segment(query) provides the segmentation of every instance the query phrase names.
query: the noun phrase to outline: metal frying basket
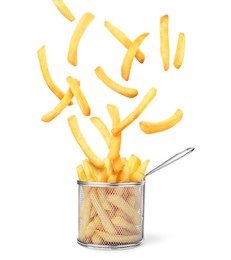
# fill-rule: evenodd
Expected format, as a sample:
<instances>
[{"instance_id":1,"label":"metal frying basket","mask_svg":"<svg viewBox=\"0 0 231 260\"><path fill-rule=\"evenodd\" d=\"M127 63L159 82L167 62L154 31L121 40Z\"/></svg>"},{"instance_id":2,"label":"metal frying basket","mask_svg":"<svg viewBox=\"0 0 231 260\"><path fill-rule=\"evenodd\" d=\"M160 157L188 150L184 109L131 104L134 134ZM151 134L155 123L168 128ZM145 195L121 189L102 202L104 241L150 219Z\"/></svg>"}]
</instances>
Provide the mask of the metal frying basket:
<instances>
[{"instance_id":1,"label":"metal frying basket","mask_svg":"<svg viewBox=\"0 0 231 260\"><path fill-rule=\"evenodd\" d=\"M79 235L77 240L79 244L88 247L113 249L133 247L141 244L144 232L144 200L145 182L129 183L101 183L77 181L79 189L79 221L78 225L79 229Z\"/></svg>"},{"instance_id":2,"label":"metal frying basket","mask_svg":"<svg viewBox=\"0 0 231 260\"><path fill-rule=\"evenodd\" d=\"M144 207L145 185L145 179L152 174L191 153L196 148L190 147L176 154L144 175L144 181L133 183L101 183L77 181L79 189L79 236L77 240L79 244L88 247L113 249L133 247L141 244L144 234Z\"/></svg>"}]
</instances>

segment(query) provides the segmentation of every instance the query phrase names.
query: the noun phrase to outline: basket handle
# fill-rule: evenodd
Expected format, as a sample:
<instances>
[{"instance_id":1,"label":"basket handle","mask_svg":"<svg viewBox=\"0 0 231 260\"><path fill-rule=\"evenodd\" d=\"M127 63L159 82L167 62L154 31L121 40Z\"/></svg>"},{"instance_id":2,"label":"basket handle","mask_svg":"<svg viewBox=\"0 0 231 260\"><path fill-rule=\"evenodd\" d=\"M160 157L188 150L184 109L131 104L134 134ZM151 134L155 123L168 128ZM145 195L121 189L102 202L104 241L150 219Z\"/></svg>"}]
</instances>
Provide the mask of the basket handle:
<instances>
[{"instance_id":1,"label":"basket handle","mask_svg":"<svg viewBox=\"0 0 231 260\"><path fill-rule=\"evenodd\" d=\"M191 148L188 148L176 154L158 166L152 170L150 171L146 174L145 173L145 178L150 175L159 170L165 167L182 158L194 151L196 149L193 147L189 147Z\"/></svg>"}]
</instances>

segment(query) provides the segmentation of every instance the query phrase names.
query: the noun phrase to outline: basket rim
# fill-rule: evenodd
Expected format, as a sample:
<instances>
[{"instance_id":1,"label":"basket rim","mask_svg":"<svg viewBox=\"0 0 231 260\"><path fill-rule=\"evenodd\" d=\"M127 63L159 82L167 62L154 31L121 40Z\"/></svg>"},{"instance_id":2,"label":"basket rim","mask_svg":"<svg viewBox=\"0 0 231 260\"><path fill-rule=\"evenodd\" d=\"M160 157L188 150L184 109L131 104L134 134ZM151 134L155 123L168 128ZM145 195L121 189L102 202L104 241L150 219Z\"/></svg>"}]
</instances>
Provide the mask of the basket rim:
<instances>
[{"instance_id":1,"label":"basket rim","mask_svg":"<svg viewBox=\"0 0 231 260\"><path fill-rule=\"evenodd\" d=\"M139 186L143 186L145 183L145 181L137 182L121 182L117 183L103 182L89 182L77 180L77 184L81 186L98 187L128 187Z\"/></svg>"}]
</instances>

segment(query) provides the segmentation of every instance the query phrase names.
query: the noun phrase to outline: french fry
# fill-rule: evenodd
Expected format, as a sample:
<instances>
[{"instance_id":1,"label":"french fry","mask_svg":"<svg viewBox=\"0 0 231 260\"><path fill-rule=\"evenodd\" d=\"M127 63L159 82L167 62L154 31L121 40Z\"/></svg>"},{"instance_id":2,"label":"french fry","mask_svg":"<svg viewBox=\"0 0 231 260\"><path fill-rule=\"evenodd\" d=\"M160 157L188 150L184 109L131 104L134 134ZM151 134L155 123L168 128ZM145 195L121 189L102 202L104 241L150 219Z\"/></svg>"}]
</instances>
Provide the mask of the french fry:
<instances>
[{"instance_id":1,"label":"french fry","mask_svg":"<svg viewBox=\"0 0 231 260\"><path fill-rule=\"evenodd\" d=\"M124 165L123 164L120 156L118 156L118 157L112 160L112 166L114 171L116 175L116 177L121 170L122 170Z\"/></svg>"},{"instance_id":2,"label":"french fry","mask_svg":"<svg viewBox=\"0 0 231 260\"><path fill-rule=\"evenodd\" d=\"M100 159L95 154L92 150L87 143L80 130L77 119L74 115L73 115L68 118L68 123L72 133L75 139L81 148L84 153L92 164L96 167L99 168L103 168L104 166L104 162Z\"/></svg>"},{"instance_id":3,"label":"french fry","mask_svg":"<svg viewBox=\"0 0 231 260\"><path fill-rule=\"evenodd\" d=\"M97 117L92 117L90 120L95 126L99 131L104 139L108 147L109 149L110 147L111 139L111 135L108 129L101 119Z\"/></svg>"},{"instance_id":4,"label":"french fry","mask_svg":"<svg viewBox=\"0 0 231 260\"><path fill-rule=\"evenodd\" d=\"M113 127L112 132L112 134L117 135L128 126L136 119L139 117L139 116L153 99L155 97L156 93L157 92L155 88L151 88L149 91L142 100L135 110L128 115L125 119L119 122L116 126L117 127Z\"/></svg>"},{"instance_id":5,"label":"french fry","mask_svg":"<svg viewBox=\"0 0 231 260\"><path fill-rule=\"evenodd\" d=\"M179 122L180 122L183 116L183 113L179 108L172 116L165 120L158 123L154 123L142 121L139 124L140 128L143 132L147 134L151 134L159 132L164 131L174 126Z\"/></svg>"},{"instance_id":6,"label":"french fry","mask_svg":"<svg viewBox=\"0 0 231 260\"><path fill-rule=\"evenodd\" d=\"M116 188L115 192L118 196L123 197L124 189L123 187L118 188L120 187L116 187Z\"/></svg>"},{"instance_id":7,"label":"french fry","mask_svg":"<svg viewBox=\"0 0 231 260\"><path fill-rule=\"evenodd\" d=\"M131 175L137 170L141 163L141 161L136 155L132 154L129 159L128 162L128 167Z\"/></svg>"},{"instance_id":8,"label":"french fry","mask_svg":"<svg viewBox=\"0 0 231 260\"><path fill-rule=\"evenodd\" d=\"M87 181L87 179L84 169L82 165L78 165L80 166L77 166L76 170L77 170L78 177L80 181Z\"/></svg>"},{"instance_id":9,"label":"french fry","mask_svg":"<svg viewBox=\"0 0 231 260\"><path fill-rule=\"evenodd\" d=\"M107 182L107 171L106 167L100 168L100 169L95 167L96 173L98 177L98 179L97 177L98 182Z\"/></svg>"},{"instance_id":10,"label":"french fry","mask_svg":"<svg viewBox=\"0 0 231 260\"><path fill-rule=\"evenodd\" d=\"M97 213L94 207L92 207L90 215L90 218L93 219L97 214Z\"/></svg>"},{"instance_id":11,"label":"french fry","mask_svg":"<svg viewBox=\"0 0 231 260\"><path fill-rule=\"evenodd\" d=\"M99 245L103 244L103 240L99 235L95 233L92 237L92 243L95 244L99 244Z\"/></svg>"},{"instance_id":12,"label":"french fry","mask_svg":"<svg viewBox=\"0 0 231 260\"><path fill-rule=\"evenodd\" d=\"M78 80L73 78L69 76L68 78L67 76L67 81L72 92L80 108L83 115L88 116L91 114L91 111L88 103L83 93L80 88L80 85Z\"/></svg>"},{"instance_id":13,"label":"french fry","mask_svg":"<svg viewBox=\"0 0 231 260\"><path fill-rule=\"evenodd\" d=\"M114 226L123 228L133 233L137 233L138 230L137 229L135 225L133 224L132 224L122 217L116 216L112 218L112 222L114 225Z\"/></svg>"},{"instance_id":14,"label":"french fry","mask_svg":"<svg viewBox=\"0 0 231 260\"><path fill-rule=\"evenodd\" d=\"M81 39L85 31L88 26L92 21L94 19L94 15L90 13L85 13L81 18L78 23L73 34L70 42L68 54L68 58L67 58L69 63L74 66L77 66L77 57L78 47Z\"/></svg>"},{"instance_id":15,"label":"french fry","mask_svg":"<svg viewBox=\"0 0 231 260\"><path fill-rule=\"evenodd\" d=\"M114 215L119 217L124 218L127 220L130 218L125 214L124 213L121 209L117 209L115 213L114 214Z\"/></svg>"},{"instance_id":16,"label":"french fry","mask_svg":"<svg viewBox=\"0 0 231 260\"><path fill-rule=\"evenodd\" d=\"M90 222L87 226L85 230L85 236L91 238L94 233L98 227L102 225L99 217L97 216L96 216L93 221Z\"/></svg>"},{"instance_id":17,"label":"french fry","mask_svg":"<svg viewBox=\"0 0 231 260\"><path fill-rule=\"evenodd\" d=\"M116 233L116 229L115 228L111 222L105 211L102 206L100 202L97 194L95 190L93 188L90 193L90 195L91 201L94 207L95 208L100 219L103 227L104 227L105 231L111 234L115 234Z\"/></svg>"},{"instance_id":18,"label":"french fry","mask_svg":"<svg viewBox=\"0 0 231 260\"><path fill-rule=\"evenodd\" d=\"M139 210L140 206L140 196L138 191L137 190L136 195L134 194L130 196L129 195L128 202L135 210Z\"/></svg>"},{"instance_id":19,"label":"french fry","mask_svg":"<svg viewBox=\"0 0 231 260\"><path fill-rule=\"evenodd\" d=\"M114 37L122 43L128 50L132 43L132 42L122 31L117 28L107 21L105 21L104 26L110 31ZM137 60L141 63L143 63L145 59L145 55L139 50L138 49L135 56Z\"/></svg>"},{"instance_id":20,"label":"french fry","mask_svg":"<svg viewBox=\"0 0 231 260\"><path fill-rule=\"evenodd\" d=\"M111 176L113 172L112 164L109 158L107 157L102 161L104 161L106 169L107 169L107 176Z\"/></svg>"},{"instance_id":21,"label":"french fry","mask_svg":"<svg viewBox=\"0 0 231 260\"><path fill-rule=\"evenodd\" d=\"M124 58L121 68L121 75L127 82L129 78L132 65L132 63L137 52L139 48L139 47L143 41L149 34L150 33L144 33L135 39L134 41L130 46Z\"/></svg>"},{"instance_id":22,"label":"french fry","mask_svg":"<svg viewBox=\"0 0 231 260\"><path fill-rule=\"evenodd\" d=\"M122 159L121 157L122 162L124 166L127 166L128 161L127 160L124 156Z\"/></svg>"},{"instance_id":23,"label":"french fry","mask_svg":"<svg viewBox=\"0 0 231 260\"><path fill-rule=\"evenodd\" d=\"M112 80L107 76L102 68L98 66L95 70L96 76L107 86L111 89L120 94L127 97L132 98L136 96L137 96L138 92L136 89L124 87L118 84Z\"/></svg>"},{"instance_id":24,"label":"french fry","mask_svg":"<svg viewBox=\"0 0 231 260\"><path fill-rule=\"evenodd\" d=\"M134 173L130 176L130 180L133 182L140 182L144 179L144 175L140 172L138 171Z\"/></svg>"},{"instance_id":25,"label":"french fry","mask_svg":"<svg viewBox=\"0 0 231 260\"><path fill-rule=\"evenodd\" d=\"M169 68L169 55L170 57L169 50L169 44L168 27L169 19L168 15L165 15L160 18L160 50L162 58L164 69L166 72Z\"/></svg>"},{"instance_id":26,"label":"french fry","mask_svg":"<svg viewBox=\"0 0 231 260\"><path fill-rule=\"evenodd\" d=\"M108 177L108 182L116 182L117 178L117 173L118 173L122 170L123 166L123 164L120 155L121 138L121 134L120 134L116 136L112 134L111 141L108 156L112 163L112 166L114 171L112 175ZM112 105L108 105L107 108L109 113L111 117L112 123L112 128L120 122L120 118L118 109L117 107Z\"/></svg>"},{"instance_id":27,"label":"french fry","mask_svg":"<svg viewBox=\"0 0 231 260\"><path fill-rule=\"evenodd\" d=\"M136 197L134 195L130 195L128 198L128 200L127 200L130 205L131 205L134 209L136 201Z\"/></svg>"},{"instance_id":28,"label":"french fry","mask_svg":"<svg viewBox=\"0 0 231 260\"><path fill-rule=\"evenodd\" d=\"M135 195L135 197L139 197L139 189L136 187L130 187L129 190L130 195Z\"/></svg>"},{"instance_id":29,"label":"french fry","mask_svg":"<svg viewBox=\"0 0 231 260\"><path fill-rule=\"evenodd\" d=\"M86 174L86 177L89 182L95 182L96 180L96 179L93 172L92 171L92 167L91 169L90 163L86 158L83 162L85 174Z\"/></svg>"},{"instance_id":30,"label":"french fry","mask_svg":"<svg viewBox=\"0 0 231 260\"><path fill-rule=\"evenodd\" d=\"M130 217L131 217L134 222L134 224L138 224L139 222L139 217L136 210L130 206L130 204L122 198L120 196L116 195L112 194L114 195L108 195L107 200L112 204L122 210L126 214Z\"/></svg>"},{"instance_id":31,"label":"french fry","mask_svg":"<svg viewBox=\"0 0 231 260\"><path fill-rule=\"evenodd\" d=\"M119 172L118 178L118 182L129 182L130 180L130 172L129 167L125 165L120 173Z\"/></svg>"},{"instance_id":32,"label":"french fry","mask_svg":"<svg viewBox=\"0 0 231 260\"><path fill-rule=\"evenodd\" d=\"M185 37L184 33L179 33L177 47L174 60L174 66L178 69L182 66L184 58L185 48Z\"/></svg>"},{"instance_id":33,"label":"french fry","mask_svg":"<svg viewBox=\"0 0 231 260\"><path fill-rule=\"evenodd\" d=\"M97 234L105 241L103 242L110 243L123 243L127 244L128 243L134 243L140 240L140 235L113 235L102 231L96 230L96 234Z\"/></svg>"},{"instance_id":34,"label":"french fry","mask_svg":"<svg viewBox=\"0 0 231 260\"><path fill-rule=\"evenodd\" d=\"M105 210L109 210L110 211L112 210L112 206L110 205L106 199L106 189L99 188L98 190L97 188L97 192L98 194L99 200L102 206Z\"/></svg>"},{"instance_id":35,"label":"french fry","mask_svg":"<svg viewBox=\"0 0 231 260\"><path fill-rule=\"evenodd\" d=\"M38 51L38 57L42 74L45 81L50 90L61 100L62 100L65 94L56 84L53 80L50 74L48 67L46 56L46 51L45 46L42 46ZM70 105L74 103L70 102Z\"/></svg>"},{"instance_id":36,"label":"french fry","mask_svg":"<svg viewBox=\"0 0 231 260\"><path fill-rule=\"evenodd\" d=\"M143 180L145 175L145 172L149 162L149 160L146 160L146 161L142 163L134 173L130 175L131 181L135 182L139 182Z\"/></svg>"},{"instance_id":37,"label":"french fry","mask_svg":"<svg viewBox=\"0 0 231 260\"><path fill-rule=\"evenodd\" d=\"M115 213L112 215L115 216L120 217L126 220L131 223L135 223L135 219L134 221L133 217L130 217L124 213L125 212L120 209L117 209Z\"/></svg>"},{"instance_id":38,"label":"french fry","mask_svg":"<svg viewBox=\"0 0 231 260\"><path fill-rule=\"evenodd\" d=\"M91 162L87 162L90 164L88 164L90 168L95 181L98 182L106 182L107 180L107 170L105 166L102 168L96 168Z\"/></svg>"},{"instance_id":39,"label":"french fry","mask_svg":"<svg viewBox=\"0 0 231 260\"><path fill-rule=\"evenodd\" d=\"M121 188L122 191L116 193L116 194L121 196L122 197L126 200L127 200L130 195L129 191L127 187L123 188Z\"/></svg>"},{"instance_id":40,"label":"french fry","mask_svg":"<svg viewBox=\"0 0 231 260\"><path fill-rule=\"evenodd\" d=\"M108 155L109 159L113 160L120 156L121 138L121 133L117 135L118 136L112 135L110 145L109 151ZM107 105L107 108L111 118L112 122L112 127L114 127L120 122L120 118L119 111L117 107L113 105Z\"/></svg>"},{"instance_id":41,"label":"french fry","mask_svg":"<svg viewBox=\"0 0 231 260\"><path fill-rule=\"evenodd\" d=\"M64 96L58 105L52 110L43 116L41 119L44 122L49 122L51 121L59 115L70 103L73 97L73 94L71 90L69 88L67 92Z\"/></svg>"},{"instance_id":42,"label":"french fry","mask_svg":"<svg viewBox=\"0 0 231 260\"><path fill-rule=\"evenodd\" d=\"M135 198L135 202L133 208L134 206L134 209L138 210L140 207L140 195L139 188L137 187L131 187L129 190L130 196L134 198ZM128 201L129 203L129 200Z\"/></svg>"},{"instance_id":43,"label":"french fry","mask_svg":"<svg viewBox=\"0 0 231 260\"><path fill-rule=\"evenodd\" d=\"M70 21L74 21L75 19L75 18L71 12L63 1L64 0L52 0L52 1L55 5L58 10L59 10L62 15Z\"/></svg>"},{"instance_id":44,"label":"french fry","mask_svg":"<svg viewBox=\"0 0 231 260\"><path fill-rule=\"evenodd\" d=\"M107 182L112 183L118 182L117 181L117 175L115 172L109 176L108 177L108 178Z\"/></svg>"}]
</instances>

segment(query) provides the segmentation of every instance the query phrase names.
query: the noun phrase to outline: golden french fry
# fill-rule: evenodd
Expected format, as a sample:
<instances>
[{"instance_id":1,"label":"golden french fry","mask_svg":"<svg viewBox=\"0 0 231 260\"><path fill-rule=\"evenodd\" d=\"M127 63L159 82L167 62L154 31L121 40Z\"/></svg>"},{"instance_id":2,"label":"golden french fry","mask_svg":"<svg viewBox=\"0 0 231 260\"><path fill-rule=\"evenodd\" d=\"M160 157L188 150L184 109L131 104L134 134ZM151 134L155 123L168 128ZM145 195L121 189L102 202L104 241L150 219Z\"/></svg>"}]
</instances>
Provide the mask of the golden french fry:
<instances>
[{"instance_id":1,"label":"golden french fry","mask_svg":"<svg viewBox=\"0 0 231 260\"><path fill-rule=\"evenodd\" d=\"M105 231L111 234L115 234L116 233L116 229L115 228L111 222L105 211L102 206L100 202L97 194L95 190L91 190L90 195L91 201L94 207L95 208L100 219L103 227L104 227Z\"/></svg>"},{"instance_id":2,"label":"golden french fry","mask_svg":"<svg viewBox=\"0 0 231 260\"><path fill-rule=\"evenodd\" d=\"M135 197L139 197L139 188L135 187L130 187L129 190L130 195L135 195Z\"/></svg>"},{"instance_id":3,"label":"golden french fry","mask_svg":"<svg viewBox=\"0 0 231 260\"><path fill-rule=\"evenodd\" d=\"M104 162L97 156L95 154L92 150L87 143L80 130L76 116L73 115L68 118L68 123L72 133L75 139L81 148L84 153L92 164L96 167L99 168L103 168L104 166Z\"/></svg>"},{"instance_id":4,"label":"golden french fry","mask_svg":"<svg viewBox=\"0 0 231 260\"><path fill-rule=\"evenodd\" d=\"M59 115L70 103L73 97L73 94L71 90L69 88L67 92L64 96L58 105L52 110L46 114L40 119L45 122L49 122Z\"/></svg>"},{"instance_id":5,"label":"golden french fry","mask_svg":"<svg viewBox=\"0 0 231 260\"><path fill-rule=\"evenodd\" d=\"M90 170L92 177L93 175L93 179L97 182L106 182L107 180L107 171L106 167L100 168L95 167L92 163L87 160L84 160L85 163L89 169L89 172Z\"/></svg>"},{"instance_id":6,"label":"golden french fry","mask_svg":"<svg viewBox=\"0 0 231 260\"><path fill-rule=\"evenodd\" d=\"M52 1L55 5L58 10L59 10L62 15L70 21L74 21L75 19L75 18L71 12L63 1L64 0L52 0Z\"/></svg>"},{"instance_id":7,"label":"golden french fry","mask_svg":"<svg viewBox=\"0 0 231 260\"><path fill-rule=\"evenodd\" d=\"M109 175L107 181L108 182L113 183L117 182L117 175L114 171L113 174Z\"/></svg>"},{"instance_id":8,"label":"golden french fry","mask_svg":"<svg viewBox=\"0 0 231 260\"><path fill-rule=\"evenodd\" d=\"M138 210L140 207L140 198L141 200L140 194L139 187L132 187L129 189L129 193L131 197L135 198L135 202L133 208L134 206L134 209ZM128 201L129 203L129 200Z\"/></svg>"},{"instance_id":9,"label":"golden french fry","mask_svg":"<svg viewBox=\"0 0 231 260\"><path fill-rule=\"evenodd\" d=\"M111 176L108 177L108 182L116 182L117 180L117 173L119 173L123 168L123 164L120 155L121 138L121 134L116 135L118 136L112 135L111 140L108 156L112 163L112 166L114 171ZM120 121L120 119L119 112L117 107L112 105L109 105L107 106L108 110L109 114L110 114L112 122L112 127L116 126Z\"/></svg>"},{"instance_id":10,"label":"golden french fry","mask_svg":"<svg viewBox=\"0 0 231 260\"><path fill-rule=\"evenodd\" d=\"M130 205L134 208L135 207L136 199L135 195L132 195L128 197L128 200L127 200Z\"/></svg>"},{"instance_id":11,"label":"golden french fry","mask_svg":"<svg viewBox=\"0 0 231 260\"><path fill-rule=\"evenodd\" d=\"M83 162L85 174L86 174L86 177L89 182L95 182L96 180L96 179L92 170L91 165L90 167L90 163L86 158Z\"/></svg>"},{"instance_id":12,"label":"golden french fry","mask_svg":"<svg viewBox=\"0 0 231 260\"><path fill-rule=\"evenodd\" d=\"M107 172L107 176L108 176L112 175L113 171L112 164L109 158L107 157L103 159L105 160L102 161L104 161Z\"/></svg>"},{"instance_id":13,"label":"golden french fry","mask_svg":"<svg viewBox=\"0 0 231 260\"><path fill-rule=\"evenodd\" d=\"M78 177L80 181L87 181L87 179L84 169L82 165L78 165L80 166L77 166L76 170L77 170Z\"/></svg>"},{"instance_id":14,"label":"golden french fry","mask_svg":"<svg viewBox=\"0 0 231 260\"><path fill-rule=\"evenodd\" d=\"M147 160L145 161L141 164L137 170L137 171L142 173L144 175L146 171L148 165L150 161L151 160Z\"/></svg>"},{"instance_id":15,"label":"golden french fry","mask_svg":"<svg viewBox=\"0 0 231 260\"><path fill-rule=\"evenodd\" d=\"M107 171L106 167L101 168L99 169L100 168L95 168L97 173L96 172L98 179L97 177L98 182L107 182Z\"/></svg>"},{"instance_id":16,"label":"golden french fry","mask_svg":"<svg viewBox=\"0 0 231 260\"><path fill-rule=\"evenodd\" d=\"M120 173L119 172L118 178L118 182L129 182L130 180L130 172L129 167L125 165Z\"/></svg>"},{"instance_id":17,"label":"golden french fry","mask_svg":"<svg viewBox=\"0 0 231 260\"><path fill-rule=\"evenodd\" d=\"M81 110L83 115L88 116L91 114L91 111L88 103L83 93L80 88L80 85L78 80L73 78L69 76L68 78L67 76L67 81L72 92Z\"/></svg>"},{"instance_id":18,"label":"golden french fry","mask_svg":"<svg viewBox=\"0 0 231 260\"><path fill-rule=\"evenodd\" d=\"M132 174L137 170L141 163L141 161L136 155L132 154L129 159L128 162L128 166L130 173L131 174Z\"/></svg>"},{"instance_id":19,"label":"golden french fry","mask_svg":"<svg viewBox=\"0 0 231 260\"><path fill-rule=\"evenodd\" d=\"M116 194L122 197L123 197L126 201L129 196L130 196L129 189L127 187L121 188L119 192L117 187L117 191Z\"/></svg>"},{"instance_id":20,"label":"golden french fry","mask_svg":"<svg viewBox=\"0 0 231 260\"><path fill-rule=\"evenodd\" d=\"M109 151L108 155L109 159L113 160L120 156L121 138L121 133L117 135L118 136L112 135L110 145ZM113 105L107 105L107 108L111 118L112 122L112 127L114 127L120 122L120 118L119 111L117 107Z\"/></svg>"},{"instance_id":21,"label":"golden french fry","mask_svg":"<svg viewBox=\"0 0 231 260\"><path fill-rule=\"evenodd\" d=\"M124 166L127 166L128 161L127 160L124 156L122 159L121 157L122 162Z\"/></svg>"},{"instance_id":22,"label":"golden french fry","mask_svg":"<svg viewBox=\"0 0 231 260\"><path fill-rule=\"evenodd\" d=\"M124 165L123 164L120 156L118 156L118 157L112 160L112 166L116 176L117 176L120 171L122 170Z\"/></svg>"},{"instance_id":23,"label":"golden french fry","mask_svg":"<svg viewBox=\"0 0 231 260\"><path fill-rule=\"evenodd\" d=\"M82 37L85 31L88 26L92 21L94 19L94 15L90 13L85 13L81 18L78 23L72 36L69 47L68 56L68 62L74 66L78 65L77 64L77 53L79 44Z\"/></svg>"},{"instance_id":24,"label":"golden french fry","mask_svg":"<svg viewBox=\"0 0 231 260\"><path fill-rule=\"evenodd\" d=\"M157 91L155 88L151 88L149 91L142 100L135 110L129 114L126 118L118 123L116 127L113 127L112 132L112 134L116 135L121 134L119 133L134 121L134 120L138 118L138 117L144 110L153 99L155 96Z\"/></svg>"},{"instance_id":25,"label":"golden french fry","mask_svg":"<svg viewBox=\"0 0 231 260\"><path fill-rule=\"evenodd\" d=\"M99 235L95 233L92 237L92 243L94 244L98 244L99 245L103 244L103 240Z\"/></svg>"},{"instance_id":26,"label":"golden french fry","mask_svg":"<svg viewBox=\"0 0 231 260\"><path fill-rule=\"evenodd\" d=\"M183 113L179 108L172 116L165 120L158 123L154 123L142 121L139 124L140 127L143 132L147 134L152 134L158 132L164 131L174 126L179 122L180 122L183 116Z\"/></svg>"},{"instance_id":27,"label":"golden french fry","mask_svg":"<svg viewBox=\"0 0 231 260\"><path fill-rule=\"evenodd\" d=\"M177 47L174 60L174 66L178 69L180 68L183 63L185 50L185 37L184 33L179 33Z\"/></svg>"},{"instance_id":28,"label":"golden french fry","mask_svg":"<svg viewBox=\"0 0 231 260\"><path fill-rule=\"evenodd\" d=\"M122 198L120 196L116 195L112 194L114 195L108 195L107 200L115 206L122 210L126 214L130 217L131 217L134 222L134 224L138 224L139 222L139 217L136 210L133 208L132 208L130 204Z\"/></svg>"},{"instance_id":29,"label":"golden french fry","mask_svg":"<svg viewBox=\"0 0 231 260\"><path fill-rule=\"evenodd\" d=\"M93 237L92 236L98 227L102 225L99 217L97 216L96 216L93 221L90 222L87 226L85 230L85 236L91 238L89 237Z\"/></svg>"},{"instance_id":30,"label":"golden french fry","mask_svg":"<svg viewBox=\"0 0 231 260\"><path fill-rule=\"evenodd\" d=\"M90 218L93 219L97 214L97 213L94 207L92 207L90 215Z\"/></svg>"},{"instance_id":31,"label":"golden french fry","mask_svg":"<svg viewBox=\"0 0 231 260\"><path fill-rule=\"evenodd\" d=\"M127 97L132 98L136 96L137 96L138 92L136 89L124 87L118 84L109 78L105 73L102 68L98 66L95 70L96 76L107 86L111 89L120 94Z\"/></svg>"},{"instance_id":32,"label":"golden french fry","mask_svg":"<svg viewBox=\"0 0 231 260\"><path fill-rule=\"evenodd\" d=\"M97 234L105 241L103 242L112 243L134 243L140 240L141 239L140 235L113 235L109 233L104 232L99 230L96 230L96 234Z\"/></svg>"},{"instance_id":33,"label":"golden french fry","mask_svg":"<svg viewBox=\"0 0 231 260\"><path fill-rule=\"evenodd\" d=\"M112 210L112 206L110 205L106 199L106 189L100 188L98 189L97 189L99 200L102 206L105 210L109 210L110 211Z\"/></svg>"},{"instance_id":34,"label":"golden french fry","mask_svg":"<svg viewBox=\"0 0 231 260\"><path fill-rule=\"evenodd\" d=\"M160 50L162 58L164 69L166 72L169 68L169 56L170 58L169 49L169 44L168 27L169 19L168 15L165 15L160 18Z\"/></svg>"},{"instance_id":35,"label":"golden french fry","mask_svg":"<svg viewBox=\"0 0 231 260\"><path fill-rule=\"evenodd\" d=\"M129 217L125 214L124 213L121 209L117 209L114 215L120 217L125 218L127 220Z\"/></svg>"},{"instance_id":36,"label":"golden french fry","mask_svg":"<svg viewBox=\"0 0 231 260\"><path fill-rule=\"evenodd\" d=\"M132 43L132 41L120 30L107 21L105 21L104 26L110 31L114 37L118 40L128 49ZM139 49L136 53L136 59L141 63L143 63L145 59L145 56Z\"/></svg>"},{"instance_id":37,"label":"golden french fry","mask_svg":"<svg viewBox=\"0 0 231 260\"><path fill-rule=\"evenodd\" d=\"M99 131L104 139L108 147L109 149L110 147L111 139L111 135L108 129L101 119L97 117L92 117L90 120L95 126Z\"/></svg>"},{"instance_id":38,"label":"golden french fry","mask_svg":"<svg viewBox=\"0 0 231 260\"><path fill-rule=\"evenodd\" d=\"M139 182L143 180L145 175L145 172L149 162L149 160L145 160L147 161L143 162L133 174L131 174L130 179L131 177L131 181L135 182Z\"/></svg>"},{"instance_id":39,"label":"golden french fry","mask_svg":"<svg viewBox=\"0 0 231 260\"><path fill-rule=\"evenodd\" d=\"M46 56L46 51L45 46L43 46L37 51L41 70L44 79L47 85L52 92L61 100L62 100L65 94L56 84L53 80L50 74L48 67ZM73 104L71 101L70 104Z\"/></svg>"},{"instance_id":40,"label":"golden french fry","mask_svg":"<svg viewBox=\"0 0 231 260\"><path fill-rule=\"evenodd\" d=\"M124 192L124 188L122 187L116 187L115 193L119 196L122 197Z\"/></svg>"},{"instance_id":41,"label":"golden french fry","mask_svg":"<svg viewBox=\"0 0 231 260\"><path fill-rule=\"evenodd\" d=\"M130 180L133 182L140 182L144 179L144 175L140 172L138 171L134 173L130 176Z\"/></svg>"},{"instance_id":42,"label":"golden french fry","mask_svg":"<svg viewBox=\"0 0 231 260\"><path fill-rule=\"evenodd\" d=\"M143 41L149 34L150 33L144 33L135 39L134 41L130 46L124 58L121 68L121 76L127 81L128 81L132 65L132 63L137 52L139 48L139 47Z\"/></svg>"},{"instance_id":43,"label":"golden french fry","mask_svg":"<svg viewBox=\"0 0 231 260\"><path fill-rule=\"evenodd\" d=\"M119 216L116 216L112 218L112 222L114 225L114 226L123 228L133 233L137 233L138 229L137 231L136 225L133 224L129 222L125 219L124 218Z\"/></svg>"}]
</instances>

